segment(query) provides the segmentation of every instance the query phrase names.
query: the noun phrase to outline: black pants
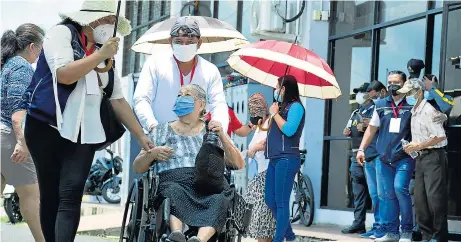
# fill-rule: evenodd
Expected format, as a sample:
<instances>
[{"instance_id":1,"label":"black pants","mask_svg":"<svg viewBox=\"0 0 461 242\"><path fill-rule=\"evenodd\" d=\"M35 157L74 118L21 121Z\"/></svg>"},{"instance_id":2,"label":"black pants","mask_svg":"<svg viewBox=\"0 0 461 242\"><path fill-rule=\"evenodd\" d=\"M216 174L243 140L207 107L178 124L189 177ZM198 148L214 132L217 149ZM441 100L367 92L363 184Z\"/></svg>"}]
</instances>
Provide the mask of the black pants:
<instances>
[{"instance_id":1,"label":"black pants","mask_svg":"<svg viewBox=\"0 0 461 242\"><path fill-rule=\"evenodd\" d=\"M25 128L25 139L36 168L40 193L40 219L42 229L46 242L69 242L74 241L80 218L80 212L84 186L87 177L95 154L95 145L73 143L70 141L61 137L58 131L47 124L30 116L27 116Z\"/></svg>"},{"instance_id":2,"label":"black pants","mask_svg":"<svg viewBox=\"0 0 461 242\"><path fill-rule=\"evenodd\" d=\"M368 191L364 169L364 168L357 163L354 154L351 158L351 162L349 170L350 172L352 183L352 190L354 197L354 220L352 226L355 227L365 228L365 222L368 203L369 192Z\"/></svg>"},{"instance_id":3,"label":"black pants","mask_svg":"<svg viewBox=\"0 0 461 242\"><path fill-rule=\"evenodd\" d=\"M447 187L447 163L445 149L434 149L416 158L415 179L415 185L414 194L416 217L417 223L422 233L425 240L437 239L437 241L447 241L448 232L447 217L448 202Z\"/></svg>"}]
</instances>

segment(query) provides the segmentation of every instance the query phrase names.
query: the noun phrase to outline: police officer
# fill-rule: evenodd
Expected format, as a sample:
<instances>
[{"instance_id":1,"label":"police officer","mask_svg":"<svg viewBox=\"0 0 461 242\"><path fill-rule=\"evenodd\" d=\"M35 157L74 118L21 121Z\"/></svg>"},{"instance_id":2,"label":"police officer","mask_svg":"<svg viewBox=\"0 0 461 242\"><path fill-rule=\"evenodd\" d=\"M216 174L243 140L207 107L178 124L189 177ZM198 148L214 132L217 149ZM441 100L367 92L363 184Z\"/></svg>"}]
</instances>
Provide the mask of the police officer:
<instances>
[{"instance_id":1,"label":"police officer","mask_svg":"<svg viewBox=\"0 0 461 242\"><path fill-rule=\"evenodd\" d=\"M356 154L360 145L362 138L374 110L374 104L367 92L369 87L369 83L365 83L358 88L354 88L353 91L356 95L356 102L360 105L359 108L353 111L344 131L344 135L351 137L351 151L352 155L350 159L351 163L349 169L352 181L352 189L354 196L354 220L351 226L345 228L340 232L347 234L357 233L362 234L366 232L365 227L366 211L368 206L367 201L368 194L366 179L363 167L356 162Z\"/></svg>"},{"instance_id":2,"label":"police officer","mask_svg":"<svg viewBox=\"0 0 461 242\"><path fill-rule=\"evenodd\" d=\"M438 81L436 76L431 74L425 74L423 78L425 85L424 98L436 109L446 114L449 114L454 105L454 101L452 97L443 93L443 92L438 89ZM421 71L425 66L423 61L418 59L410 59L407 64L407 68L409 72L409 78L419 78Z\"/></svg>"}]
</instances>

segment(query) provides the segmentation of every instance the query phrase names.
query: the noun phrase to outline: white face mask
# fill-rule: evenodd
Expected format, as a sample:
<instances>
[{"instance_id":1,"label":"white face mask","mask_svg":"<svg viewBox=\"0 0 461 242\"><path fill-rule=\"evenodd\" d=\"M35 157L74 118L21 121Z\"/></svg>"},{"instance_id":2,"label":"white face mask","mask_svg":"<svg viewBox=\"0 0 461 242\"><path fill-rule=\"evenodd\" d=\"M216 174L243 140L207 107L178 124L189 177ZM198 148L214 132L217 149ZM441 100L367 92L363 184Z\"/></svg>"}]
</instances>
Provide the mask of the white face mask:
<instances>
[{"instance_id":1,"label":"white face mask","mask_svg":"<svg viewBox=\"0 0 461 242\"><path fill-rule=\"evenodd\" d=\"M366 93L362 93L360 92L356 94L356 102L360 105L361 105L366 101L365 94Z\"/></svg>"},{"instance_id":2,"label":"white face mask","mask_svg":"<svg viewBox=\"0 0 461 242\"><path fill-rule=\"evenodd\" d=\"M197 52L197 44L182 45L180 44L173 44L172 47L174 56L181 62L186 62L190 61L196 56Z\"/></svg>"},{"instance_id":3,"label":"white face mask","mask_svg":"<svg viewBox=\"0 0 461 242\"><path fill-rule=\"evenodd\" d=\"M114 31L115 25L109 24L103 24L105 25L100 25L94 29L93 28L94 37L94 41L99 44L103 44L109 40L112 36Z\"/></svg>"}]
</instances>

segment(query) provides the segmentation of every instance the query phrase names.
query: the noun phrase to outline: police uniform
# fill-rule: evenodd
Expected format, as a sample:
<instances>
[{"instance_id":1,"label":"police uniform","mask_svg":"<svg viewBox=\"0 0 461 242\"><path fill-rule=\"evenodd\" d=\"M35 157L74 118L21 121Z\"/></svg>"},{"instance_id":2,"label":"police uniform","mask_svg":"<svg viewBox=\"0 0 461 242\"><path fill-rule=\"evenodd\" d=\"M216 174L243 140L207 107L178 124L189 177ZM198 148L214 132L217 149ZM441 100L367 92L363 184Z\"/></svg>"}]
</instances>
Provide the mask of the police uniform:
<instances>
[{"instance_id":1,"label":"police uniform","mask_svg":"<svg viewBox=\"0 0 461 242\"><path fill-rule=\"evenodd\" d=\"M350 136L351 138L351 151L352 155L350 159L351 163L349 169L352 182L352 189L354 196L354 220L353 225L343 231L343 233L365 233L365 222L368 203L367 197L369 196L364 169L364 168L356 162L356 155L364 134L366 128L363 122L363 118L371 118L374 108L374 104L371 100L369 103L360 107L360 108L353 111L347 125L351 132Z\"/></svg>"}]
</instances>

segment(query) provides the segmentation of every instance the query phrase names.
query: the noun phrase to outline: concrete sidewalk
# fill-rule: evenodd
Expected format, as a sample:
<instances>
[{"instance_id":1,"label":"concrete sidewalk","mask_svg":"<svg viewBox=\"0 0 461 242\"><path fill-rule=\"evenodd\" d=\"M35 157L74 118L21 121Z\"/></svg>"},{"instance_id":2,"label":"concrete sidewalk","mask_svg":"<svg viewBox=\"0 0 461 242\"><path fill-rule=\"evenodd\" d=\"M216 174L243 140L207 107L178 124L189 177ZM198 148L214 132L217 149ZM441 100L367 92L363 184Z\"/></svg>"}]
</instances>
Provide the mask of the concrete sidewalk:
<instances>
[{"instance_id":1,"label":"concrete sidewalk","mask_svg":"<svg viewBox=\"0 0 461 242\"><path fill-rule=\"evenodd\" d=\"M88 213L90 209L93 213L96 210L104 210L106 211L102 214L81 216L80 225L78 229L79 233L98 234L98 235L105 234L110 234L114 236L118 234L116 228L120 228L122 221L124 208L119 205L98 204L84 203L82 205L82 213ZM296 234L300 236L321 239L328 239L332 241L345 242L349 242L372 241L369 239L365 239L361 238L357 235L345 235L340 232L341 228L334 225L312 225L311 227L307 227L300 225L294 225L293 227ZM249 239L243 239L244 242L254 242L257 240ZM109 231L111 232L104 232Z\"/></svg>"}]
</instances>

